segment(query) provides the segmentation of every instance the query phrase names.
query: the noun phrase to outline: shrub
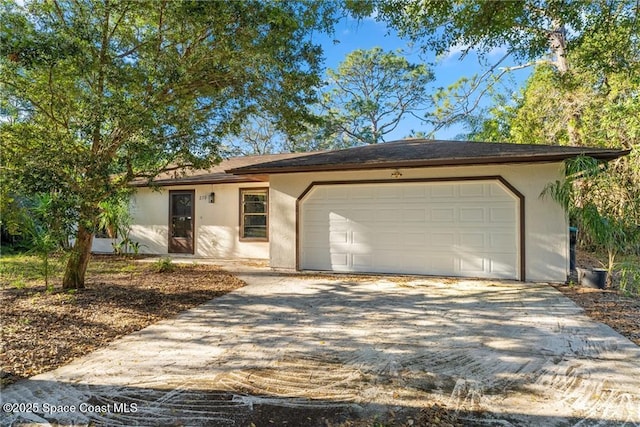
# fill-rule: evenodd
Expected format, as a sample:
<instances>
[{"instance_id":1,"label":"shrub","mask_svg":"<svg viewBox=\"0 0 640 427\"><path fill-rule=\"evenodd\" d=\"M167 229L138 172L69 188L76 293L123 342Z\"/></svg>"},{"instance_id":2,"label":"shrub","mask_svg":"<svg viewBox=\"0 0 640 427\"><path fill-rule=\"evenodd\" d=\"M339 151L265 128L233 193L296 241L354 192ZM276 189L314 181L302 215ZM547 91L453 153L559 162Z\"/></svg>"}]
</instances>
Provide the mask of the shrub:
<instances>
[{"instance_id":1,"label":"shrub","mask_svg":"<svg viewBox=\"0 0 640 427\"><path fill-rule=\"evenodd\" d=\"M640 295L640 264L633 262L625 262L620 265L620 277L619 288L623 293L627 294L631 294Z\"/></svg>"},{"instance_id":2,"label":"shrub","mask_svg":"<svg viewBox=\"0 0 640 427\"><path fill-rule=\"evenodd\" d=\"M171 258L166 257L166 258L159 259L155 264L154 266L154 270L159 273L165 273L172 272L175 270L175 266L172 261Z\"/></svg>"}]
</instances>

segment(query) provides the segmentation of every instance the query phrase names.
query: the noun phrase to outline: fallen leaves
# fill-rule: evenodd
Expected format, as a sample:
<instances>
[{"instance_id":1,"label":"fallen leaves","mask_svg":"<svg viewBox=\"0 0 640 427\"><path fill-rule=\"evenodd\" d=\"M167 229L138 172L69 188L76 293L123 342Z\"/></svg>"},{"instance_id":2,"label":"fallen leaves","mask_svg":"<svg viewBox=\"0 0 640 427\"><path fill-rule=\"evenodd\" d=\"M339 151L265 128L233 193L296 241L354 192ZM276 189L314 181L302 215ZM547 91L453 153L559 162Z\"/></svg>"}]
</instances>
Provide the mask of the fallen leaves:
<instances>
[{"instance_id":1,"label":"fallen leaves","mask_svg":"<svg viewBox=\"0 0 640 427\"><path fill-rule=\"evenodd\" d=\"M102 261L114 268L104 268L103 272L92 272L84 289L71 293L60 290L48 291L43 285L29 285L20 289L6 287L0 291L0 322L2 334L1 371L0 381L3 386L48 370L54 369L109 343L115 339L167 318L245 285L242 281L216 267L208 265L177 265L172 273L156 273L150 264L133 263L125 268L129 270L123 275L121 265L125 261L116 258L111 261Z\"/></svg>"},{"instance_id":2,"label":"fallen leaves","mask_svg":"<svg viewBox=\"0 0 640 427\"><path fill-rule=\"evenodd\" d=\"M559 291L572 300L579 306L583 308L588 316L596 320L609 326L638 345L640 345L640 300L638 297L626 296L615 290L604 290L581 287L564 286L555 286Z\"/></svg>"}]
</instances>

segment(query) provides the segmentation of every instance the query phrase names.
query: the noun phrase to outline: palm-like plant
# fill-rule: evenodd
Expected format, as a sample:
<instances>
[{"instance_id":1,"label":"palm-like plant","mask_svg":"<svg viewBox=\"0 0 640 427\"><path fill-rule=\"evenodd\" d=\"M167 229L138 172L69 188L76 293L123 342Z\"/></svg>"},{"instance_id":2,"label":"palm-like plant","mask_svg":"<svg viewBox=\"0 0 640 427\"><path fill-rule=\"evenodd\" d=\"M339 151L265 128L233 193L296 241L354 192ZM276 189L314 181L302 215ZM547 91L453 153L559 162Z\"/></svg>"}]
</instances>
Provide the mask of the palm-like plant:
<instances>
[{"instance_id":1,"label":"palm-like plant","mask_svg":"<svg viewBox=\"0 0 640 427\"><path fill-rule=\"evenodd\" d=\"M622 168L616 163L606 164L589 157L582 156L565 161L565 179L548 184L540 196L550 196L563 206L572 221L597 244L604 248L608 254L607 269L609 273L608 283L611 283L611 275L618 254L638 244L640 237L640 190L634 177L630 177L621 171L632 170L628 167ZM627 161L619 158L618 162Z\"/></svg>"}]
</instances>

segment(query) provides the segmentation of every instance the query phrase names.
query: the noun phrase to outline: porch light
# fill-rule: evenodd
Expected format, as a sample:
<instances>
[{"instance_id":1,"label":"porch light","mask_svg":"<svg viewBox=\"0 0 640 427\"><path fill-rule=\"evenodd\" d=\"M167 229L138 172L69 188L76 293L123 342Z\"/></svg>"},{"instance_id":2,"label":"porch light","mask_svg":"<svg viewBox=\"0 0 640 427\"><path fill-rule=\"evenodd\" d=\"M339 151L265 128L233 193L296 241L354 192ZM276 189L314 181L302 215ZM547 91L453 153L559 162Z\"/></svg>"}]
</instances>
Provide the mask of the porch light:
<instances>
[{"instance_id":1,"label":"porch light","mask_svg":"<svg viewBox=\"0 0 640 427\"><path fill-rule=\"evenodd\" d=\"M216 193L212 192L209 194L208 201L208 202L212 204L215 203L215 194Z\"/></svg>"}]
</instances>

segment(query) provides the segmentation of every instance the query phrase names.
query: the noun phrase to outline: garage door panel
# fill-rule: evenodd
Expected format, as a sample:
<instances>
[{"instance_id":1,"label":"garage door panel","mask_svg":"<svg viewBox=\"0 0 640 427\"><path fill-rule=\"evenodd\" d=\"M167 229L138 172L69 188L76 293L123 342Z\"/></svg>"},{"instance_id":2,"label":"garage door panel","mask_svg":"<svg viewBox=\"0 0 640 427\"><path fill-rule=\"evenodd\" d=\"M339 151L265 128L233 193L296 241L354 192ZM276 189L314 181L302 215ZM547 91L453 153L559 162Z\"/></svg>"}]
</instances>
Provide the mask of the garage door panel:
<instances>
[{"instance_id":1,"label":"garage door panel","mask_svg":"<svg viewBox=\"0 0 640 427\"><path fill-rule=\"evenodd\" d=\"M335 201L350 200L350 192L348 188L344 188L332 187L331 189L327 188L327 192L322 197L328 201Z\"/></svg>"},{"instance_id":2,"label":"garage door panel","mask_svg":"<svg viewBox=\"0 0 640 427\"><path fill-rule=\"evenodd\" d=\"M399 257L398 252L392 251L378 251L372 259L372 264L375 265L378 272L396 272L395 269L397 269L401 262L401 258Z\"/></svg>"},{"instance_id":3,"label":"garage door panel","mask_svg":"<svg viewBox=\"0 0 640 427\"><path fill-rule=\"evenodd\" d=\"M444 182L322 185L313 188L301 202L300 217L300 267L304 269L368 272L408 273L484 277L517 278L518 252L518 216L517 199L498 181L469 182Z\"/></svg>"},{"instance_id":4,"label":"garage door panel","mask_svg":"<svg viewBox=\"0 0 640 427\"><path fill-rule=\"evenodd\" d=\"M489 234L489 249L496 250L496 249L503 250L507 250L510 252L517 251L517 244L516 237L514 233L505 233L497 231Z\"/></svg>"},{"instance_id":5,"label":"garage door panel","mask_svg":"<svg viewBox=\"0 0 640 427\"><path fill-rule=\"evenodd\" d=\"M375 210L375 220L378 222L393 223L397 222L398 216L397 218L398 213L397 209L382 208Z\"/></svg>"},{"instance_id":6,"label":"garage door panel","mask_svg":"<svg viewBox=\"0 0 640 427\"><path fill-rule=\"evenodd\" d=\"M333 258L332 254L327 253L325 248L316 248L310 247L305 250L303 255L302 262L306 265L308 269L326 270L328 266L337 265L339 264L339 259ZM346 266L347 265L346 258L345 257L343 264Z\"/></svg>"},{"instance_id":7,"label":"garage door panel","mask_svg":"<svg viewBox=\"0 0 640 427\"><path fill-rule=\"evenodd\" d=\"M400 244L409 248L413 247L421 251L429 244L428 238L426 232L413 232L411 233L402 233L397 235L401 236Z\"/></svg>"},{"instance_id":8,"label":"garage door panel","mask_svg":"<svg viewBox=\"0 0 640 427\"><path fill-rule=\"evenodd\" d=\"M319 222L317 223L323 223L327 222L327 214L326 209L320 208L315 208L315 206L311 207L310 205L305 213L305 217L308 224Z\"/></svg>"},{"instance_id":9,"label":"garage door panel","mask_svg":"<svg viewBox=\"0 0 640 427\"><path fill-rule=\"evenodd\" d=\"M511 207L490 207L490 213L489 218L492 223L499 223L497 222L506 223L515 223L515 209Z\"/></svg>"},{"instance_id":10,"label":"garage door panel","mask_svg":"<svg viewBox=\"0 0 640 427\"><path fill-rule=\"evenodd\" d=\"M330 260L332 265L335 266L341 266L339 265L345 266L349 265L349 260L350 256L351 255L346 252L342 252L338 250L335 251L330 254Z\"/></svg>"},{"instance_id":11,"label":"garage door panel","mask_svg":"<svg viewBox=\"0 0 640 427\"><path fill-rule=\"evenodd\" d=\"M419 202L419 199L423 199L426 197L428 189L423 186L409 186L402 188L402 192L403 200L406 202L412 203Z\"/></svg>"},{"instance_id":12,"label":"garage door panel","mask_svg":"<svg viewBox=\"0 0 640 427\"><path fill-rule=\"evenodd\" d=\"M431 198L454 198L456 194L455 195L454 184L435 184L430 187L430 194Z\"/></svg>"},{"instance_id":13,"label":"garage door panel","mask_svg":"<svg viewBox=\"0 0 640 427\"><path fill-rule=\"evenodd\" d=\"M494 254L489 261L490 265L490 270L494 277L503 278L511 278L515 276L516 272L515 267L510 263L512 262L509 254Z\"/></svg>"},{"instance_id":14,"label":"garage door panel","mask_svg":"<svg viewBox=\"0 0 640 427\"><path fill-rule=\"evenodd\" d=\"M396 214L396 220L401 218L403 222L415 222L424 223L427 216L424 208L414 209L409 208L400 212L401 216L397 216L398 211Z\"/></svg>"},{"instance_id":15,"label":"garage door panel","mask_svg":"<svg viewBox=\"0 0 640 427\"><path fill-rule=\"evenodd\" d=\"M452 257L440 255L435 255L429 258L429 271L433 272L429 274L440 275L459 275L459 269L457 264L457 260Z\"/></svg>"},{"instance_id":16,"label":"garage door panel","mask_svg":"<svg viewBox=\"0 0 640 427\"><path fill-rule=\"evenodd\" d=\"M486 249L486 244L485 233L481 232L473 232L469 233L461 232L460 235L460 243L462 247L468 247L474 249L479 249L483 250Z\"/></svg>"},{"instance_id":17,"label":"garage door panel","mask_svg":"<svg viewBox=\"0 0 640 427\"><path fill-rule=\"evenodd\" d=\"M459 218L460 222L469 222L484 223L486 214L485 213L485 208L479 207L475 208L459 208Z\"/></svg>"},{"instance_id":18,"label":"garage door panel","mask_svg":"<svg viewBox=\"0 0 640 427\"><path fill-rule=\"evenodd\" d=\"M367 187L365 188L357 189L357 191L353 191L351 188L350 195L351 200L363 199L372 200L377 193L377 191L372 187Z\"/></svg>"},{"instance_id":19,"label":"garage door panel","mask_svg":"<svg viewBox=\"0 0 640 427\"><path fill-rule=\"evenodd\" d=\"M402 198L402 194L398 190L397 188L389 187L381 187L377 189L377 194L378 200L385 201L385 200L390 201L394 201Z\"/></svg>"},{"instance_id":20,"label":"garage door panel","mask_svg":"<svg viewBox=\"0 0 640 427\"><path fill-rule=\"evenodd\" d=\"M418 253L412 253L414 254L409 254L403 257L400 266L402 267L401 271L409 273L419 273L425 269L425 267L428 263L428 258L426 254Z\"/></svg>"},{"instance_id":21,"label":"garage door panel","mask_svg":"<svg viewBox=\"0 0 640 427\"><path fill-rule=\"evenodd\" d=\"M466 254L460 258L460 271L462 275L469 275L473 276L478 275L482 275L485 271L485 260L483 257L472 254Z\"/></svg>"},{"instance_id":22,"label":"garage door panel","mask_svg":"<svg viewBox=\"0 0 640 427\"><path fill-rule=\"evenodd\" d=\"M391 231L381 231L375 235L374 240L374 244L378 247L391 247L395 248L398 244L398 236L397 232Z\"/></svg>"},{"instance_id":23,"label":"garage door panel","mask_svg":"<svg viewBox=\"0 0 640 427\"><path fill-rule=\"evenodd\" d=\"M430 211L430 217L431 221L436 222L440 222L451 223L455 222L455 209L451 208L432 208Z\"/></svg>"},{"instance_id":24,"label":"garage door panel","mask_svg":"<svg viewBox=\"0 0 640 427\"><path fill-rule=\"evenodd\" d=\"M338 244L342 243L347 244L349 241L349 235L350 233L345 230L346 231L331 231L329 235L329 241L333 244ZM311 244L315 246L315 242ZM316 235L319 233L315 233Z\"/></svg>"},{"instance_id":25,"label":"garage door panel","mask_svg":"<svg viewBox=\"0 0 640 427\"><path fill-rule=\"evenodd\" d=\"M485 185L481 183L477 184L469 184L462 186L458 186L458 193L461 198L474 197L485 197Z\"/></svg>"},{"instance_id":26,"label":"garage door panel","mask_svg":"<svg viewBox=\"0 0 640 427\"><path fill-rule=\"evenodd\" d=\"M493 185L489 184L489 190L488 194L491 199L497 201L511 202L516 200L515 196L500 183L497 183Z\"/></svg>"},{"instance_id":27,"label":"garage door panel","mask_svg":"<svg viewBox=\"0 0 640 427\"><path fill-rule=\"evenodd\" d=\"M456 232L432 232L430 242L429 240L429 245L435 248L450 248L456 244Z\"/></svg>"},{"instance_id":28,"label":"garage door panel","mask_svg":"<svg viewBox=\"0 0 640 427\"><path fill-rule=\"evenodd\" d=\"M375 240L375 236L372 236L369 230L365 231L354 231L351 236L353 245L364 245L368 249Z\"/></svg>"},{"instance_id":29,"label":"garage door panel","mask_svg":"<svg viewBox=\"0 0 640 427\"><path fill-rule=\"evenodd\" d=\"M330 244L331 238L330 234L328 235L324 232L318 231L316 232L310 232L307 234L308 238L307 239L307 247L312 248L326 248Z\"/></svg>"},{"instance_id":30,"label":"garage door panel","mask_svg":"<svg viewBox=\"0 0 640 427\"><path fill-rule=\"evenodd\" d=\"M373 260L373 255L366 253L362 253L358 254L352 254L352 263L354 268L358 270L355 271L371 271L374 265Z\"/></svg>"}]
</instances>

